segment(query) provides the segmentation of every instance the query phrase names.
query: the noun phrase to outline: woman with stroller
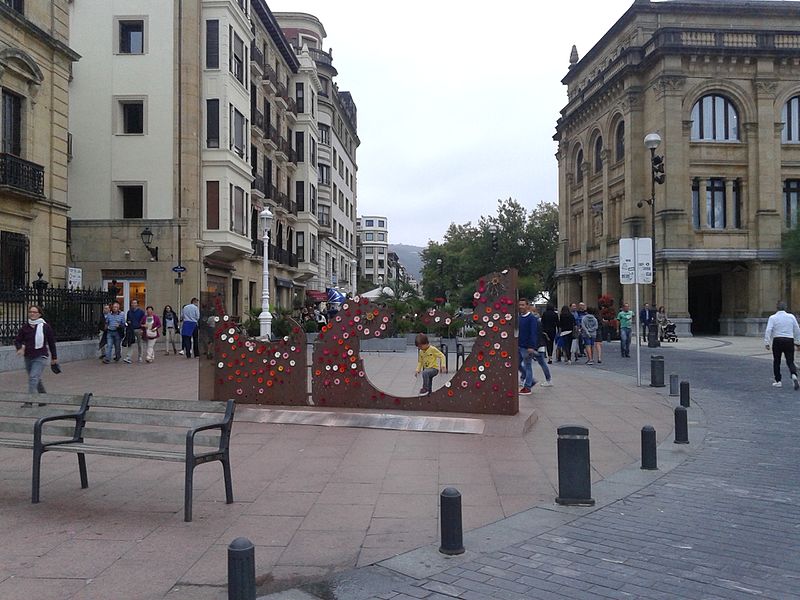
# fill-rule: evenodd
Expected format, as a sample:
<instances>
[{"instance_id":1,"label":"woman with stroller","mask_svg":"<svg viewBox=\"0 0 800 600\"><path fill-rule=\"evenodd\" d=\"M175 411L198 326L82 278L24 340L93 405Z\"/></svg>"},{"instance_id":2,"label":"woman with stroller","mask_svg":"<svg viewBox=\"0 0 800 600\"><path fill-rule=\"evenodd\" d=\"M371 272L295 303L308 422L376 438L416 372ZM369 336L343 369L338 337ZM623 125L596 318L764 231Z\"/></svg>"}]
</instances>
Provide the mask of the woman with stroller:
<instances>
[{"instance_id":1,"label":"woman with stroller","mask_svg":"<svg viewBox=\"0 0 800 600\"><path fill-rule=\"evenodd\" d=\"M658 338L660 342L664 342L666 328L668 323L668 319L666 313L665 307L663 305L658 308L656 315L656 321L658 328Z\"/></svg>"}]
</instances>

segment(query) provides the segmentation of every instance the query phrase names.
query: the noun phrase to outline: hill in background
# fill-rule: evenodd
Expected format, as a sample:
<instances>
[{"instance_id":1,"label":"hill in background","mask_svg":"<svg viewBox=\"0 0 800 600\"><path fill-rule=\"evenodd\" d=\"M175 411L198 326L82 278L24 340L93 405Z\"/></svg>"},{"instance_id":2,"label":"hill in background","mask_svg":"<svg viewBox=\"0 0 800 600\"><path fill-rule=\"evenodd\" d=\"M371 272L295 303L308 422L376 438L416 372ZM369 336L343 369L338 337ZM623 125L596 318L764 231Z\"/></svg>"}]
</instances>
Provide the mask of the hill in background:
<instances>
[{"instance_id":1,"label":"hill in background","mask_svg":"<svg viewBox=\"0 0 800 600\"><path fill-rule=\"evenodd\" d=\"M422 261L419 254L424 248L410 245L400 244L389 244L389 251L397 254L402 265L406 268L406 272L415 278L418 282L421 281L421 277Z\"/></svg>"}]
</instances>

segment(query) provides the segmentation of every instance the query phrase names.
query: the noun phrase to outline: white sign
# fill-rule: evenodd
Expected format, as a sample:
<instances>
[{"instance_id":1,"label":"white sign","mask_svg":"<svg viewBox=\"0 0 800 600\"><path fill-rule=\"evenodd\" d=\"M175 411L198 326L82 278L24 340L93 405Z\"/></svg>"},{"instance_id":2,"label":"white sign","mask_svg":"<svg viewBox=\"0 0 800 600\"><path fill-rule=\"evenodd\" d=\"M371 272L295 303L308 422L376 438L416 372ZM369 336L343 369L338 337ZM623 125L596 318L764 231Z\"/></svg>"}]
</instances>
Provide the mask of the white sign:
<instances>
[{"instance_id":1,"label":"white sign","mask_svg":"<svg viewBox=\"0 0 800 600\"><path fill-rule=\"evenodd\" d=\"M68 267L68 289L77 289L82 287L82 269L80 268Z\"/></svg>"},{"instance_id":2,"label":"white sign","mask_svg":"<svg viewBox=\"0 0 800 600\"><path fill-rule=\"evenodd\" d=\"M623 238L619 240L620 260L620 284L651 284L653 279L652 243L650 238Z\"/></svg>"}]
</instances>

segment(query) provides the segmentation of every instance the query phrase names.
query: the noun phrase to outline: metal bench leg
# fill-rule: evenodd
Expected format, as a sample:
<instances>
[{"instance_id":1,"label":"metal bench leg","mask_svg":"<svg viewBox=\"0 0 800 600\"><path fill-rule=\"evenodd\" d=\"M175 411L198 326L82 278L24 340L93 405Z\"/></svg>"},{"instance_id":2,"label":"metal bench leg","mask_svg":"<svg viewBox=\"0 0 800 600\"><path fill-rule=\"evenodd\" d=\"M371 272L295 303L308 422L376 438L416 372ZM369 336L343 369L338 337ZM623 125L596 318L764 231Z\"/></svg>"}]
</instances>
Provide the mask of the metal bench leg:
<instances>
[{"instance_id":1,"label":"metal bench leg","mask_svg":"<svg viewBox=\"0 0 800 600\"><path fill-rule=\"evenodd\" d=\"M225 485L226 499L226 503L229 504L233 503L232 481L231 476L231 472L229 459L227 456L221 460L223 469Z\"/></svg>"},{"instance_id":2,"label":"metal bench leg","mask_svg":"<svg viewBox=\"0 0 800 600\"><path fill-rule=\"evenodd\" d=\"M86 454L80 453L77 454L78 459L79 471L80 474L81 488L84 489L88 488L88 480L85 455Z\"/></svg>"},{"instance_id":3,"label":"metal bench leg","mask_svg":"<svg viewBox=\"0 0 800 600\"><path fill-rule=\"evenodd\" d=\"M193 462L188 461L186 462L185 481L185 491L184 522L192 522L192 507L193 485L193 474L194 466Z\"/></svg>"},{"instance_id":4,"label":"metal bench leg","mask_svg":"<svg viewBox=\"0 0 800 600\"><path fill-rule=\"evenodd\" d=\"M42 452L38 449L34 447L33 456L32 485L32 503L39 503L40 475L41 462Z\"/></svg>"}]
</instances>

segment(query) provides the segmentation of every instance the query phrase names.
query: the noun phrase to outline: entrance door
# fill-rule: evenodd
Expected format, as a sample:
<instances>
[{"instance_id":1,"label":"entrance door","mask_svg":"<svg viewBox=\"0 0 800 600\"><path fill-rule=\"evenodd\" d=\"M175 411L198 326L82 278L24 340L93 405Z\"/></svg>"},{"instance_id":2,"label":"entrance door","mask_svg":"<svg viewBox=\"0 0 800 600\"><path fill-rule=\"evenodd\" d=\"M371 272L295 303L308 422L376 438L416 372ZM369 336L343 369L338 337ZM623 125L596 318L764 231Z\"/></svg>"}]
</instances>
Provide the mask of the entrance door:
<instances>
[{"instance_id":1,"label":"entrance door","mask_svg":"<svg viewBox=\"0 0 800 600\"><path fill-rule=\"evenodd\" d=\"M104 279L102 285L103 291L108 291L112 281L116 281L117 291L116 301L120 303L121 311L124 312L130 308L130 301L136 299L142 308L146 306L146 281L136 280L116 280Z\"/></svg>"},{"instance_id":2,"label":"entrance door","mask_svg":"<svg viewBox=\"0 0 800 600\"><path fill-rule=\"evenodd\" d=\"M688 299L690 315L692 319L691 330L693 335L717 335L720 331L720 325L719 320L722 307L722 279L720 274L708 274L700 276L689 276L689 282Z\"/></svg>"}]
</instances>

